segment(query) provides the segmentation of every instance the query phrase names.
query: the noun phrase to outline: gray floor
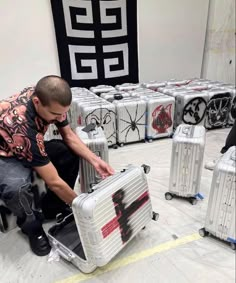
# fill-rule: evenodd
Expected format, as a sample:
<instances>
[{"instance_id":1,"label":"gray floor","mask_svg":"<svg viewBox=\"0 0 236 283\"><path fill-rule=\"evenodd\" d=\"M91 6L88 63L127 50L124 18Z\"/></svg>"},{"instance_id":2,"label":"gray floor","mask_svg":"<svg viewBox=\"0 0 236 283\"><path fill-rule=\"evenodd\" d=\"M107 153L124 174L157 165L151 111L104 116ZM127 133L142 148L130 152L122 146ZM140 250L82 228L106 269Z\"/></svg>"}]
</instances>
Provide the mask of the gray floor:
<instances>
[{"instance_id":1,"label":"gray floor","mask_svg":"<svg viewBox=\"0 0 236 283\"><path fill-rule=\"evenodd\" d=\"M138 143L130 145L126 145L122 148L109 150L111 164L116 170L131 163L139 165L145 163L151 165L151 172L147 176L154 210L161 215L157 222L152 221L111 263L89 275L84 275L72 265L63 260L48 262L48 257L36 257L29 249L27 241L17 228L6 234L0 233L0 283L33 282L45 282L69 283L86 282L92 283L103 282L116 283L120 282L151 283L185 283L189 282L226 283L235 282L235 253L226 243L210 237L201 238L198 233L199 228L203 227L212 175L211 171L203 169L201 184L201 193L205 196L204 200L200 201L194 206L185 200L175 198L170 201L165 200L164 194L168 189L168 182L170 171L170 162L172 139L163 139L148 143ZM204 161L216 158L223 145L229 129L207 131ZM44 226L46 230L52 224L48 224Z\"/></svg>"}]
</instances>

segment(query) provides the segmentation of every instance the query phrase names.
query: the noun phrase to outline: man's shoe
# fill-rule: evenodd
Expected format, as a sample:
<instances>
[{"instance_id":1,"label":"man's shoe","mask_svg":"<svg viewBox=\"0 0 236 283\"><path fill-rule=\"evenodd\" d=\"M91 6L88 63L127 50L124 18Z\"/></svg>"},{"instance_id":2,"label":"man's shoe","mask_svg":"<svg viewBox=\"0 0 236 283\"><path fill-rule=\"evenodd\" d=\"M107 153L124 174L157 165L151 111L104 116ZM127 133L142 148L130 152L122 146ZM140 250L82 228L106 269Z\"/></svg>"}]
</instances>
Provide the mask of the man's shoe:
<instances>
[{"instance_id":1,"label":"man's shoe","mask_svg":"<svg viewBox=\"0 0 236 283\"><path fill-rule=\"evenodd\" d=\"M51 249L48 238L47 238L46 234L42 229L41 233L38 233L34 235L28 235L29 239L30 246L32 251L37 255L40 256L44 256L50 253Z\"/></svg>"}]
</instances>

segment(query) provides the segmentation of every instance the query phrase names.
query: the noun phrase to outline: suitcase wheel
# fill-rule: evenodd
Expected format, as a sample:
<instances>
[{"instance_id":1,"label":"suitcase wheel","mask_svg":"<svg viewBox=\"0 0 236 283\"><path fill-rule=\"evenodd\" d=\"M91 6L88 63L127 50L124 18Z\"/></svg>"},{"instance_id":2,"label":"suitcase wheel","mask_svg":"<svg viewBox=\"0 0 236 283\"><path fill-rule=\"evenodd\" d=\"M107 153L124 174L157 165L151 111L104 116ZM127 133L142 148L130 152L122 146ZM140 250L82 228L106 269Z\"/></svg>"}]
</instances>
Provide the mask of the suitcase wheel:
<instances>
[{"instance_id":1,"label":"suitcase wheel","mask_svg":"<svg viewBox=\"0 0 236 283\"><path fill-rule=\"evenodd\" d=\"M113 149L117 149L118 147L117 143L116 145L115 143L113 146Z\"/></svg>"},{"instance_id":2,"label":"suitcase wheel","mask_svg":"<svg viewBox=\"0 0 236 283\"><path fill-rule=\"evenodd\" d=\"M192 205L196 205L197 203L197 199L193 197L192 196L189 200Z\"/></svg>"},{"instance_id":3,"label":"suitcase wheel","mask_svg":"<svg viewBox=\"0 0 236 283\"><path fill-rule=\"evenodd\" d=\"M166 200L170 200L174 197L173 196L171 193L167 192L165 194L165 198Z\"/></svg>"},{"instance_id":4,"label":"suitcase wheel","mask_svg":"<svg viewBox=\"0 0 236 283\"><path fill-rule=\"evenodd\" d=\"M144 173L147 174L150 172L151 167L148 165L143 164L143 165L140 166L143 167Z\"/></svg>"},{"instance_id":5,"label":"suitcase wheel","mask_svg":"<svg viewBox=\"0 0 236 283\"><path fill-rule=\"evenodd\" d=\"M232 250L236 250L236 244L234 243L230 243L231 248Z\"/></svg>"},{"instance_id":6,"label":"suitcase wheel","mask_svg":"<svg viewBox=\"0 0 236 283\"><path fill-rule=\"evenodd\" d=\"M152 220L157 221L159 218L159 213L153 211L152 213L153 215L152 216Z\"/></svg>"},{"instance_id":7,"label":"suitcase wheel","mask_svg":"<svg viewBox=\"0 0 236 283\"><path fill-rule=\"evenodd\" d=\"M209 235L209 232L206 231L205 228L201 228L200 230L199 228L199 232L200 236L204 237Z\"/></svg>"}]
</instances>

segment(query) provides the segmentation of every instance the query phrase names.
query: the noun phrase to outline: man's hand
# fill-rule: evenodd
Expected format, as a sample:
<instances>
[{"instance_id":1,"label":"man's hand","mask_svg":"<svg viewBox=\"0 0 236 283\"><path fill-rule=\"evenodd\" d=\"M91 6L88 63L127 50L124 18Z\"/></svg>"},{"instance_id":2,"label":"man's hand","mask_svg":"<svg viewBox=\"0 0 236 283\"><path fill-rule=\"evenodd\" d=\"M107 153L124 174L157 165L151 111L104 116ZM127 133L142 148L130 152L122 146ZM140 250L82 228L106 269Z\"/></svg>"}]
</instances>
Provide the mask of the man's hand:
<instances>
[{"instance_id":1,"label":"man's hand","mask_svg":"<svg viewBox=\"0 0 236 283\"><path fill-rule=\"evenodd\" d=\"M98 157L96 160L97 161L94 161L92 165L93 165L95 169L101 177L103 179L104 179L109 176L114 174L114 169L108 164L104 161Z\"/></svg>"}]
</instances>

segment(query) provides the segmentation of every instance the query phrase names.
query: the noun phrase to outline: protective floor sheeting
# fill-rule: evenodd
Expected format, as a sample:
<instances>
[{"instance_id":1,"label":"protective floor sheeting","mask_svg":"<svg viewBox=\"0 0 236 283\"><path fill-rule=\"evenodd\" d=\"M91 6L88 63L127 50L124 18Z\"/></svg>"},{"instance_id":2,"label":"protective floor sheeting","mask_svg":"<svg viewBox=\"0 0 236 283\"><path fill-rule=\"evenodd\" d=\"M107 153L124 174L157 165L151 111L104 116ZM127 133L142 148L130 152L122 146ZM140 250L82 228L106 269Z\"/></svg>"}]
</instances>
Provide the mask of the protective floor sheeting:
<instances>
[{"instance_id":1,"label":"protective floor sheeting","mask_svg":"<svg viewBox=\"0 0 236 283\"><path fill-rule=\"evenodd\" d=\"M121 148L109 150L110 164L117 170L121 169L130 163L138 165L147 164L151 166L151 171L147 176L154 211L158 212L160 216L157 222L153 221L133 239L133 241L106 266L98 269L92 274L84 275L72 265L64 260L48 262L48 257L36 257L30 250L26 239L17 228L6 234L0 233L0 283L34 283L50 283L54 282L73 283L81 282L96 283L127 283L159 283L198 283L211 282L228 283L235 282L235 252L224 242L211 237L201 238L198 233L199 229L203 227L205 218L212 175L212 171L203 169L202 174L200 192L206 197L193 206L185 199L174 198L170 201L165 200L164 194L168 191L168 185L170 170L170 163L172 140L166 138L147 143L138 143L127 145ZM207 131L204 161L208 161L218 157L220 149L224 144L229 129ZM53 223L46 223L45 229L49 228Z\"/></svg>"}]
</instances>

